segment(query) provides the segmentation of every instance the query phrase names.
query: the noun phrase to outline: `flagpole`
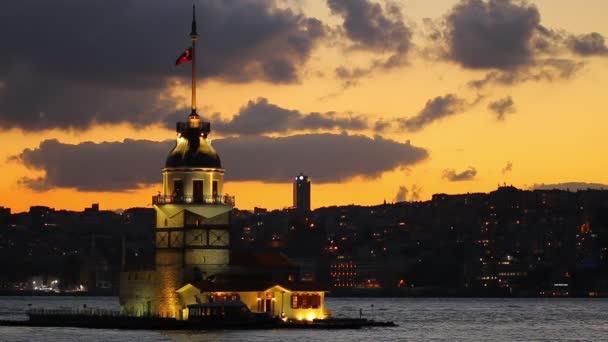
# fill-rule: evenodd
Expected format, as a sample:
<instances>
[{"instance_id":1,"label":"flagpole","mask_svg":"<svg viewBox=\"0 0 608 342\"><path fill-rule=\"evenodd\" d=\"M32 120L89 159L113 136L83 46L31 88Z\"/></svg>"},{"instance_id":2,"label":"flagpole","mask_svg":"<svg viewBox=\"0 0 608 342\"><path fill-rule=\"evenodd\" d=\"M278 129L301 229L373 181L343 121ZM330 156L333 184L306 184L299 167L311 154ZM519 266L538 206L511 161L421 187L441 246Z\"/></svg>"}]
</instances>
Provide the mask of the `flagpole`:
<instances>
[{"instance_id":1,"label":"flagpole","mask_svg":"<svg viewBox=\"0 0 608 342\"><path fill-rule=\"evenodd\" d=\"M196 24L195 9L195 4L193 4L193 9L192 26L190 35L192 40L192 62L191 60L192 66L192 101L191 106L192 110L192 114L197 114L196 105L196 48L195 43L198 37Z\"/></svg>"}]
</instances>

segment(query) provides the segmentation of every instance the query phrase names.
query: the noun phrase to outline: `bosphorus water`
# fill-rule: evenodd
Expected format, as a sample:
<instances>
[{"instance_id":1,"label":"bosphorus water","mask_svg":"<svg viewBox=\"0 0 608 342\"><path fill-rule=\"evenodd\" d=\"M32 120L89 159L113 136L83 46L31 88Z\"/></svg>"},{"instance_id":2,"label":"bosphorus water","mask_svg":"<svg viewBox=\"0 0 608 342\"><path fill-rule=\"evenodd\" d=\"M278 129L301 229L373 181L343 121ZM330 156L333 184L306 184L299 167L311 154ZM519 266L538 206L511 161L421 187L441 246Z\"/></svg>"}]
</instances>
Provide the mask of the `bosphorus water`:
<instances>
[{"instance_id":1,"label":"bosphorus water","mask_svg":"<svg viewBox=\"0 0 608 342\"><path fill-rule=\"evenodd\" d=\"M360 308L364 317L392 321L400 326L393 328L371 328L356 330L265 330L243 331L133 331L61 328L0 327L0 341L158 341L350 341L533 341L595 341L608 340L608 299L511 299L441 298L328 298L326 303L336 317L358 317ZM58 308L62 307L81 308L85 303L89 308L118 309L118 299L113 297L0 297L0 319L26 319L25 312L28 307Z\"/></svg>"}]
</instances>

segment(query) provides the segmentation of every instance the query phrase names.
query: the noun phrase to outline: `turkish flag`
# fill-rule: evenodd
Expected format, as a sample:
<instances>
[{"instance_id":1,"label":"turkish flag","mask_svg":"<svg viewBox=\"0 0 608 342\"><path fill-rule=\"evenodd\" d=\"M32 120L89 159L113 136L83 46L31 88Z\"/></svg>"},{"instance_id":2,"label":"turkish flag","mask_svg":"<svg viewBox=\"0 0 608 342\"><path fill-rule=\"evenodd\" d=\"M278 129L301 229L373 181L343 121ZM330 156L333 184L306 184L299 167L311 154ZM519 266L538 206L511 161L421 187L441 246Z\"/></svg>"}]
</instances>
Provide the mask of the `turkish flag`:
<instances>
[{"instance_id":1,"label":"turkish flag","mask_svg":"<svg viewBox=\"0 0 608 342\"><path fill-rule=\"evenodd\" d=\"M175 63L176 66L187 62L192 60L192 48L188 48L178 57Z\"/></svg>"}]
</instances>

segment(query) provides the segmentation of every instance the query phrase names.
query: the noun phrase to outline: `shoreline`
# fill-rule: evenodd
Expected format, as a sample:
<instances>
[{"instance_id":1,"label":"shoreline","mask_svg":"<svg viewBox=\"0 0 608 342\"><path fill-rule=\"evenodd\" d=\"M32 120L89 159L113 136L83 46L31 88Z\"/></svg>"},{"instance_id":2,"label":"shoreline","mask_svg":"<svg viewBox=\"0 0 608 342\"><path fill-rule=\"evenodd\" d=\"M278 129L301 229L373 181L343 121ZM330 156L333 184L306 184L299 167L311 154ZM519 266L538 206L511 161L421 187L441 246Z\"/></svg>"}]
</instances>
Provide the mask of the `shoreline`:
<instances>
[{"instance_id":1,"label":"shoreline","mask_svg":"<svg viewBox=\"0 0 608 342\"><path fill-rule=\"evenodd\" d=\"M608 293L602 293L591 295L587 294L557 295L552 296L548 295L506 295L492 294L480 295L445 293L429 293L405 294L392 292L382 293L364 293L356 291L352 292L327 293L325 298L449 298L459 299L457 298L483 299L487 298L522 299L572 299L576 298L581 299L603 299L608 298ZM85 293L81 292L73 293L42 293L34 291L16 291L12 292L6 291L0 291L0 297L118 297L118 294L98 293Z\"/></svg>"}]
</instances>

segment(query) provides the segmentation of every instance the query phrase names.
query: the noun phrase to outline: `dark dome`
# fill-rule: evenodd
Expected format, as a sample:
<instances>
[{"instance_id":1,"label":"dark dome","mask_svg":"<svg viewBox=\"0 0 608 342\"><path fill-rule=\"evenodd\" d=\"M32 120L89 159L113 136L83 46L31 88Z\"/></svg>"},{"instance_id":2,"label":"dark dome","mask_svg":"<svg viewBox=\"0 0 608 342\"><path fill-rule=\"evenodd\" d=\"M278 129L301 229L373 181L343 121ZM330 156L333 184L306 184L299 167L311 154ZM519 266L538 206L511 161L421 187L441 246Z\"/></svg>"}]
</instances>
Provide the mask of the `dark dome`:
<instances>
[{"instance_id":1,"label":"dark dome","mask_svg":"<svg viewBox=\"0 0 608 342\"><path fill-rule=\"evenodd\" d=\"M193 137L189 139L179 137L175 147L169 154L166 161L165 167L169 168L178 167L190 167L213 168L221 168L221 162L219 156L213 147L202 137Z\"/></svg>"}]
</instances>

